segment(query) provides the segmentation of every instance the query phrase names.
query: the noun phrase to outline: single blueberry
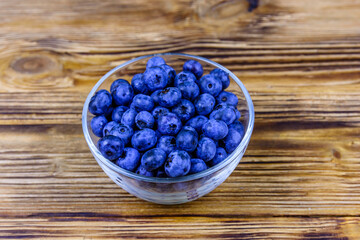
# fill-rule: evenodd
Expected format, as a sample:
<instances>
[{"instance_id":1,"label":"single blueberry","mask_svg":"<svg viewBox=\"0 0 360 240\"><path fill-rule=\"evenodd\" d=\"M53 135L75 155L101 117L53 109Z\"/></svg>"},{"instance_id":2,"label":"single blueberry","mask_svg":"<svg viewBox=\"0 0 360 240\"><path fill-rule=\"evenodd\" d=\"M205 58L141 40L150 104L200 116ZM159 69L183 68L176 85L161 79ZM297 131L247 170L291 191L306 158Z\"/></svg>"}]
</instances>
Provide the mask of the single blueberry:
<instances>
[{"instance_id":1,"label":"single blueberry","mask_svg":"<svg viewBox=\"0 0 360 240\"><path fill-rule=\"evenodd\" d=\"M131 138L133 134L134 133L132 128L129 126L124 124L120 124L115 126L110 130L109 135L117 136L118 137L123 141L125 145L129 143Z\"/></svg>"},{"instance_id":2,"label":"single blueberry","mask_svg":"<svg viewBox=\"0 0 360 240\"><path fill-rule=\"evenodd\" d=\"M114 109L112 113L112 120L118 123L122 122L121 121L122 116L126 110L130 109L129 108L125 106L119 106L115 108Z\"/></svg>"},{"instance_id":3,"label":"single blueberry","mask_svg":"<svg viewBox=\"0 0 360 240\"><path fill-rule=\"evenodd\" d=\"M193 174L196 173L201 172L207 169L207 165L206 164L202 159L194 158L192 159L191 160L191 165L190 169L189 174Z\"/></svg>"},{"instance_id":4,"label":"single blueberry","mask_svg":"<svg viewBox=\"0 0 360 240\"><path fill-rule=\"evenodd\" d=\"M176 138L176 145L178 149L187 151L188 152L192 152L196 149L198 142L198 134L195 129L189 126L184 126L180 132L178 134Z\"/></svg>"},{"instance_id":5,"label":"single blueberry","mask_svg":"<svg viewBox=\"0 0 360 240\"><path fill-rule=\"evenodd\" d=\"M199 81L199 86L202 93L208 93L214 96L215 98L222 90L222 84L220 80L216 79L213 75L208 74L201 77L201 79Z\"/></svg>"},{"instance_id":6,"label":"single blueberry","mask_svg":"<svg viewBox=\"0 0 360 240\"><path fill-rule=\"evenodd\" d=\"M144 73L142 78L144 82L150 91L154 91L159 89L163 89L168 83L168 77L166 73L162 68L158 67L150 67L152 68L148 68Z\"/></svg>"},{"instance_id":7,"label":"single blueberry","mask_svg":"<svg viewBox=\"0 0 360 240\"><path fill-rule=\"evenodd\" d=\"M166 159L166 154L162 149L158 148L154 148L145 152L141 159L141 164L145 169L149 171L153 171L161 167L164 163Z\"/></svg>"},{"instance_id":8,"label":"single blueberry","mask_svg":"<svg viewBox=\"0 0 360 240\"><path fill-rule=\"evenodd\" d=\"M176 149L176 138L174 136L170 136L164 135L165 136L161 136L159 139L156 147L162 149L168 156L168 154Z\"/></svg>"},{"instance_id":9,"label":"single blueberry","mask_svg":"<svg viewBox=\"0 0 360 240\"><path fill-rule=\"evenodd\" d=\"M133 98L133 102L132 103L135 108L135 110L139 112L142 111L152 111L152 110L154 107L154 103L150 96L142 94L138 94Z\"/></svg>"},{"instance_id":10,"label":"single blueberry","mask_svg":"<svg viewBox=\"0 0 360 240\"><path fill-rule=\"evenodd\" d=\"M223 161L228 155L224 148L220 147L219 146L216 150L216 153L214 158L207 163L211 166L214 166Z\"/></svg>"},{"instance_id":11,"label":"single blueberry","mask_svg":"<svg viewBox=\"0 0 360 240\"><path fill-rule=\"evenodd\" d=\"M214 69L209 73L212 75L216 78L220 80L222 84L222 89L226 89L230 84L229 74L222 70L217 68L218 69Z\"/></svg>"},{"instance_id":12,"label":"single blueberry","mask_svg":"<svg viewBox=\"0 0 360 240\"><path fill-rule=\"evenodd\" d=\"M189 81L179 84L178 85L179 90L181 91L182 97L182 98L187 99L192 101L199 96L200 92L200 90L198 86L195 82L191 81Z\"/></svg>"},{"instance_id":13,"label":"single blueberry","mask_svg":"<svg viewBox=\"0 0 360 240\"><path fill-rule=\"evenodd\" d=\"M151 99L153 100L154 104L159 104L159 96L162 90L158 90L154 91L151 95Z\"/></svg>"},{"instance_id":14,"label":"single blueberry","mask_svg":"<svg viewBox=\"0 0 360 240\"><path fill-rule=\"evenodd\" d=\"M195 99L194 105L196 110L199 115L208 115L213 109L215 105L215 98L211 95L207 93L206 93L199 95L199 97Z\"/></svg>"},{"instance_id":15,"label":"single blueberry","mask_svg":"<svg viewBox=\"0 0 360 240\"><path fill-rule=\"evenodd\" d=\"M154 118L151 113L150 113L146 111L142 111L138 113L135 118L135 122L136 126L140 129L149 128L153 128L154 124Z\"/></svg>"},{"instance_id":16,"label":"single blueberry","mask_svg":"<svg viewBox=\"0 0 360 240\"><path fill-rule=\"evenodd\" d=\"M177 177L184 176L189 172L191 165L190 157L189 155L186 151L180 150L175 150L170 153L167 158L165 162L164 169L166 173L169 177Z\"/></svg>"},{"instance_id":17,"label":"single blueberry","mask_svg":"<svg viewBox=\"0 0 360 240\"><path fill-rule=\"evenodd\" d=\"M122 82L118 84L118 85L112 93L112 96L114 101L116 105L127 105L130 103L134 96L134 92L132 87L127 81L126 83Z\"/></svg>"},{"instance_id":18,"label":"single blueberry","mask_svg":"<svg viewBox=\"0 0 360 240\"><path fill-rule=\"evenodd\" d=\"M133 171L139 166L140 160L140 154L136 149L132 148L124 148L124 150L120 157L116 160L116 164L120 167L129 171Z\"/></svg>"},{"instance_id":19,"label":"single blueberry","mask_svg":"<svg viewBox=\"0 0 360 240\"><path fill-rule=\"evenodd\" d=\"M162 168L160 168L157 170L156 177L161 178L166 178L167 176L164 169Z\"/></svg>"},{"instance_id":20,"label":"single blueberry","mask_svg":"<svg viewBox=\"0 0 360 240\"><path fill-rule=\"evenodd\" d=\"M244 127L242 123L238 121L234 121L233 123L229 125L229 129L234 129L240 133L242 139L244 137L245 131Z\"/></svg>"},{"instance_id":21,"label":"single blueberry","mask_svg":"<svg viewBox=\"0 0 360 240\"><path fill-rule=\"evenodd\" d=\"M160 116L157 123L159 132L164 135L175 135L179 132L182 127L182 123L181 121L176 114L172 113L167 113Z\"/></svg>"},{"instance_id":22,"label":"single blueberry","mask_svg":"<svg viewBox=\"0 0 360 240\"><path fill-rule=\"evenodd\" d=\"M135 133L132 137L131 142L132 146L136 149L140 151L144 151L149 149L155 146L156 142L157 142L157 138L154 130L146 128L135 132Z\"/></svg>"},{"instance_id":23,"label":"single blueberry","mask_svg":"<svg viewBox=\"0 0 360 240\"><path fill-rule=\"evenodd\" d=\"M124 79L118 79L114 81L111 85L110 89L110 93L114 93L113 92L117 87L118 86L121 84L129 84L127 83L129 82Z\"/></svg>"},{"instance_id":24,"label":"single blueberry","mask_svg":"<svg viewBox=\"0 0 360 240\"><path fill-rule=\"evenodd\" d=\"M123 113L121 120L121 123L127 125L131 127L133 127L135 122L135 118L137 114L137 110L136 112L135 110L131 108L127 110Z\"/></svg>"},{"instance_id":25,"label":"single blueberry","mask_svg":"<svg viewBox=\"0 0 360 240\"><path fill-rule=\"evenodd\" d=\"M98 141L98 147L103 156L111 161L116 159L120 157L124 149L124 144L122 140L115 136L109 135L102 138Z\"/></svg>"},{"instance_id":26,"label":"single blueberry","mask_svg":"<svg viewBox=\"0 0 360 240\"><path fill-rule=\"evenodd\" d=\"M223 121L228 125L234 122L236 118L236 113L235 108L227 106L220 109L216 110L215 110L210 114L209 118L212 119L219 120Z\"/></svg>"},{"instance_id":27,"label":"single blueberry","mask_svg":"<svg viewBox=\"0 0 360 240\"><path fill-rule=\"evenodd\" d=\"M219 140L225 138L228 133L228 128L225 122L219 120L211 119L205 123L202 129L205 135L206 136L215 140Z\"/></svg>"},{"instance_id":28,"label":"single blueberry","mask_svg":"<svg viewBox=\"0 0 360 240\"><path fill-rule=\"evenodd\" d=\"M155 173L151 171L147 171L142 165L140 165L135 172L137 174L149 177L154 177L155 175Z\"/></svg>"},{"instance_id":29,"label":"single blueberry","mask_svg":"<svg viewBox=\"0 0 360 240\"><path fill-rule=\"evenodd\" d=\"M90 124L93 134L99 137L103 137L103 129L108 122L108 121L104 115L98 115L100 116L96 116L92 119Z\"/></svg>"},{"instance_id":30,"label":"single blueberry","mask_svg":"<svg viewBox=\"0 0 360 240\"><path fill-rule=\"evenodd\" d=\"M92 97L89 104L89 110L92 114L97 115L107 115L111 109L112 103L112 97L110 93L106 90L102 89L95 93Z\"/></svg>"},{"instance_id":31,"label":"single blueberry","mask_svg":"<svg viewBox=\"0 0 360 240\"><path fill-rule=\"evenodd\" d=\"M176 114L182 121L186 121L188 120L195 115L195 108L193 104L193 103L188 100L184 99L181 99L181 102L172 109L172 112Z\"/></svg>"},{"instance_id":32,"label":"single blueberry","mask_svg":"<svg viewBox=\"0 0 360 240\"><path fill-rule=\"evenodd\" d=\"M157 107L155 107L152 112L152 114L155 120L156 120L162 115L166 113L169 113L169 110L166 108L159 106Z\"/></svg>"},{"instance_id":33,"label":"single blueberry","mask_svg":"<svg viewBox=\"0 0 360 240\"><path fill-rule=\"evenodd\" d=\"M230 128L227 135L224 139L223 142L226 150L229 154L233 152L238 146L240 143L242 139L242 137L238 131L233 128Z\"/></svg>"},{"instance_id":34,"label":"single blueberry","mask_svg":"<svg viewBox=\"0 0 360 240\"><path fill-rule=\"evenodd\" d=\"M149 90L143 79L143 74L141 73L134 75L133 79L132 77L131 86L133 87L134 91L134 93L139 94L137 93L148 94L149 92Z\"/></svg>"},{"instance_id":35,"label":"single blueberry","mask_svg":"<svg viewBox=\"0 0 360 240\"><path fill-rule=\"evenodd\" d=\"M216 98L217 102L220 103L225 103L232 106L236 107L238 103L238 99L236 95L233 93L225 91L222 91Z\"/></svg>"},{"instance_id":36,"label":"single blueberry","mask_svg":"<svg viewBox=\"0 0 360 240\"><path fill-rule=\"evenodd\" d=\"M214 157L216 153L216 146L215 142L211 139L207 137L203 137L199 140L198 144L196 154L197 157L205 161L205 162L209 161L214 158Z\"/></svg>"},{"instance_id":37,"label":"single blueberry","mask_svg":"<svg viewBox=\"0 0 360 240\"><path fill-rule=\"evenodd\" d=\"M187 71L191 72L198 78L200 78L203 74L203 68L201 64L198 61L194 60L188 60L184 63L183 67L183 71Z\"/></svg>"},{"instance_id":38,"label":"single blueberry","mask_svg":"<svg viewBox=\"0 0 360 240\"><path fill-rule=\"evenodd\" d=\"M159 97L159 105L163 107L172 107L176 105L180 102L182 96L181 92L178 88L174 87L167 87L160 92Z\"/></svg>"},{"instance_id":39,"label":"single blueberry","mask_svg":"<svg viewBox=\"0 0 360 240\"><path fill-rule=\"evenodd\" d=\"M118 123L114 121L111 121L109 122L104 126L103 131L103 136L105 136L109 135L110 132L114 127L119 125Z\"/></svg>"},{"instance_id":40,"label":"single blueberry","mask_svg":"<svg viewBox=\"0 0 360 240\"><path fill-rule=\"evenodd\" d=\"M166 64L165 60L162 57L157 56L150 58L147 62L146 69L157 66L160 66Z\"/></svg>"},{"instance_id":41,"label":"single blueberry","mask_svg":"<svg viewBox=\"0 0 360 240\"><path fill-rule=\"evenodd\" d=\"M195 82L197 81L196 77L193 73L184 71L181 71L183 72L178 73L175 78L174 82L174 86L177 87L178 87L180 83L181 84L185 82Z\"/></svg>"},{"instance_id":42,"label":"single blueberry","mask_svg":"<svg viewBox=\"0 0 360 240\"><path fill-rule=\"evenodd\" d=\"M160 66L166 73L168 77L168 86L172 86L173 84L174 79L176 75L176 71L170 66L165 64Z\"/></svg>"},{"instance_id":43,"label":"single blueberry","mask_svg":"<svg viewBox=\"0 0 360 240\"><path fill-rule=\"evenodd\" d=\"M202 133L202 128L204 124L208 121L208 118L202 115L197 115L199 116L196 116L187 121L185 125L193 127L199 134Z\"/></svg>"},{"instance_id":44,"label":"single blueberry","mask_svg":"<svg viewBox=\"0 0 360 240\"><path fill-rule=\"evenodd\" d=\"M226 103L220 103L216 105L213 110L216 111L214 110L218 110L228 107L234 108L234 107L229 105Z\"/></svg>"}]
</instances>

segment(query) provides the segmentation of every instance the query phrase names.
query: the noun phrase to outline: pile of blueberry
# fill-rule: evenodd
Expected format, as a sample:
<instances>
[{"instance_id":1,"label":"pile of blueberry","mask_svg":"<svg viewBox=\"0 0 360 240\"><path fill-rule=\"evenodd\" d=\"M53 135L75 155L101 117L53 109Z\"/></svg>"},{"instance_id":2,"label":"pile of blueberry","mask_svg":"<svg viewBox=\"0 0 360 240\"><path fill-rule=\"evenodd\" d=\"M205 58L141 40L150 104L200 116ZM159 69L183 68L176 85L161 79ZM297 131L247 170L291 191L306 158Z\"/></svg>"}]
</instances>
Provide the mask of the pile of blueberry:
<instances>
[{"instance_id":1,"label":"pile of blueberry","mask_svg":"<svg viewBox=\"0 0 360 240\"><path fill-rule=\"evenodd\" d=\"M238 99L236 95L230 92L224 91L230 84L229 75L221 69L214 69L208 75L203 75L203 66L195 60L189 60L184 63L182 72L177 74L173 68L165 63L164 59L160 57L153 57L147 61L146 71L135 75L130 84L124 79L114 80L109 91L100 89L91 99L89 106L89 111L96 116L91 120L91 131L99 137L98 148L105 158L115 162L120 167L138 174L153 177L178 177L203 171L223 161L240 143L244 134L244 128L239 119L241 114L237 109Z\"/></svg>"}]
</instances>

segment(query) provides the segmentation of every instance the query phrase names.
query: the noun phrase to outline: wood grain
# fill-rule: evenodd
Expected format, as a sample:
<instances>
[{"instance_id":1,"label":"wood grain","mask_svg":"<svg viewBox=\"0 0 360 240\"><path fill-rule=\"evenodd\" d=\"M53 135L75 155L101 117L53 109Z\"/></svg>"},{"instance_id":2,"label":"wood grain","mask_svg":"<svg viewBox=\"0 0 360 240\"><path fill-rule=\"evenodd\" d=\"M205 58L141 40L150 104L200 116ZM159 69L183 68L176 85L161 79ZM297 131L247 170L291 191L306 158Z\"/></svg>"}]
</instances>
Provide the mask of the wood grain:
<instances>
[{"instance_id":1,"label":"wood grain","mask_svg":"<svg viewBox=\"0 0 360 240\"><path fill-rule=\"evenodd\" d=\"M2 0L0 4L0 230L0 239L189 239L342 239L351 240L360 238L360 150L360 1L260 0L257 7L244 0L232 1L216 0L146 1L142 0L122 1L105 0L101 1L38 1ZM115 185L100 169L86 145L81 128L81 110L87 94L99 78L113 67L134 57L159 52L181 52L203 56L220 63L231 70L243 81L253 99L256 115L254 132L248 149L242 161L228 180L210 194L194 202L177 206L163 206L145 202L130 195Z\"/></svg>"}]
</instances>

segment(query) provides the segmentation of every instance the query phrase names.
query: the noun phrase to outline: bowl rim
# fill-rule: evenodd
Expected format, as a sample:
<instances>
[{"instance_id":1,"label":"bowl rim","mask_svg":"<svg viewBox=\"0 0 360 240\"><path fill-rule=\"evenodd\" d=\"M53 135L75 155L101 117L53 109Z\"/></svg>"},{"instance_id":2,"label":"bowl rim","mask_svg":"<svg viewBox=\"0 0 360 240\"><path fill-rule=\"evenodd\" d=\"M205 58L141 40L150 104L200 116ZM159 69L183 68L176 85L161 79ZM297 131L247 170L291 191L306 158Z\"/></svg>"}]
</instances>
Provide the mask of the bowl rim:
<instances>
[{"instance_id":1,"label":"bowl rim","mask_svg":"<svg viewBox=\"0 0 360 240\"><path fill-rule=\"evenodd\" d=\"M112 69L103 76L100 79L91 90L86 99L83 107L82 116L82 126L84 135L87 143L96 160L98 159L105 165L113 171L124 175L130 178L147 182L162 183L174 183L190 181L207 176L223 168L235 160L239 154L244 153L253 131L255 114L253 103L247 90L241 81L229 70L223 66L204 57L181 53L156 53L158 54L153 54L137 57L119 65ZM167 56L169 55L178 56L203 61L211 65L221 69L229 74L233 80L237 83L244 95L248 108L249 119L245 134L239 145L237 147L227 158L218 164L204 171L190 175L173 178L167 178L149 177L137 174L133 172L123 169L104 157L102 155L90 137L87 120L88 110L88 106L91 98L105 80L118 70L142 59L157 56Z\"/></svg>"}]
</instances>

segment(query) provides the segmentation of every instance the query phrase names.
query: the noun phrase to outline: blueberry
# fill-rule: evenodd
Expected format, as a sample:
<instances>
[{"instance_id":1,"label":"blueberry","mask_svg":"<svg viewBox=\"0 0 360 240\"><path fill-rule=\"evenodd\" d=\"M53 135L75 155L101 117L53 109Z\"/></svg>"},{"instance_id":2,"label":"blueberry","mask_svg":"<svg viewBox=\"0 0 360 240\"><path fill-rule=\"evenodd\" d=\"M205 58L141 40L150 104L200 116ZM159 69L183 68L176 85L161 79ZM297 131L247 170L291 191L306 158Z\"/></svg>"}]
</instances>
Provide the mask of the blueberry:
<instances>
[{"instance_id":1,"label":"blueberry","mask_svg":"<svg viewBox=\"0 0 360 240\"><path fill-rule=\"evenodd\" d=\"M161 138L163 135L157 130L156 129L155 134L157 139Z\"/></svg>"},{"instance_id":2,"label":"blueberry","mask_svg":"<svg viewBox=\"0 0 360 240\"><path fill-rule=\"evenodd\" d=\"M129 108L125 106L119 106L115 108L112 113L112 120L118 123L122 122L121 121L122 116L126 110L130 109Z\"/></svg>"},{"instance_id":3,"label":"blueberry","mask_svg":"<svg viewBox=\"0 0 360 240\"><path fill-rule=\"evenodd\" d=\"M111 121L109 122L104 126L103 131L103 136L105 136L109 135L109 134L113 127L120 125L118 123L114 121Z\"/></svg>"},{"instance_id":4,"label":"blueberry","mask_svg":"<svg viewBox=\"0 0 360 240\"><path fill-rule=\"evenodd\" d=\"M201 172L207 169L207 166L205 162L201 159L200 159L195 158L191 159L191 165L190 169L189 174L193 174L196 173Z\"/></svg>"},{"instance_id":5,"label":"blueberry","mask_svg":"<svg viewBox=\"0 0 360 240\"><path fill-rule=\"evenodd\" d=\"M229 128L228 134L223 141L226 150L229 154L231 153L235 150L240 143L242 139L242 137L238 131L233 128L231 128L230 130Z\"/></svg>"},{"instance_id":6,"label":"blueberry","mask_svg":"<svg viewBox=\"0 0 360 240\"><path fill-rule=\"evenodd\" d=\"M212 75L216 78L220 80L222 84L222 89L226 89L230 84L229 74L222 70L217 68L218 69L214 69L209 73Z\"/></svg>"},{"instance_id":7,"label":"blueberry","mask_svg":"<svg viewBox=\"0 0 360 240\"><path fill-rule=\"evenodd\" d=\"M200 94L200 90L198 86L195 82L191 81L189 81L179 84L178 85L179 90L181 91L182 97L182 98L187 99L192 101Z\"/></svg>"},{"instance_id":8,"label":"blueberry","mask_svg":"<svg viewBox=\"0 0 360 240\"><path fill-rule=\"evenodd\" d=\"M219 103L219 104L215 106L213 110L215 111L216 110L222 109L227 107L231 107L234 108L234 107L229 105L226 103Z\"/></svg>"},{"instance_id":9,"label":"blueberry","mask_svg":"<svg viewBox=\"0 0 360 240\"><path fill-rule=\"evenodd\" d=\"M135 118L135 122L136 126L140 129L149 128L153 128L154 124L154 118L151 113L150 113L146 111L142 111L138 113Z\"/></svg>"},{"instance_id":10,"label":"blueberry","mask_svg":"<svg viewBox=\"0 0 360 240\"><path fill-rule=\"evenodd\" d=\"M134 133L132 128L129 126L124 124L120 124L115 126L110 130L109 135L117 136L118 137L123 141L125 145L129 143L131 138L133 134Z\"/></svg>"},{"instance_id":11,"label":"blueberry","mask_svg":"<svg viewBox=\"0 0 360 240\"><path fill-rule=\"evenodd\" d=\"M134 93L139 94L137 93L148 94L149 92L149 90L143 79L143 74L141 73L134 75L133 79L132 77L131 86L133 87L134 91Z\"/></svg>"},{"instance_id":12,"label":"blueberry","mask_svg":"<svg viewBox=\"0 0 360 240\"><path fill-rule=\"evenodd\" d=\"M166 135L175 135L179 132L182 127L182 125L181 121L177 116L176 114L172 113L167 113L160 116L157 123L158 123L158 129L161 134Z\"/></svg>"},{"instance_id":13,"label":"blueberry","mask_svg":"<svg viewBox=\"0 0 360 240\"><path fill-rule=\"evenodd\" d=\"M211 166L214 166L223 161L228 155L224 148L220 147L219 146L216 150L216 153L214 158L207 163Z\"/></svg>"},{"instance_id":14,"label":"blueberry","mask_svg":"<svg viewBox=\"0 0 360 240\"><path fill-rule=\"evenodd\" d=\"M172 112L176 114L182 121L186 121L188 120L195 115L195 108L193 104L193 103L188 100L184 99L181 99L181 102L172 109Z\"/></svg>"},{"instance_id":15,"label":"blueberry","mask_svg":"<svg viewBox=\"0 0 360 240\"><path fill-rule=\"evenodd\" d=\"M186 126L190 126L194 128L198 133L202 133L202 128L204 124L208 121L208 118L202 115L197 115L199 116L196 116L187 121Z\"/></svg>"},{"instance_id":16,"label":"blueberry","mask_svg":"<svg viewBox=\"0 0 360 240\"><path fill-rule=\"evenodd\" d=\"M192 152L196 149L198 142L198 134L195 129L189 126L184 126L180 132L178 134L176 138L176 145L178 149L184 150L188 152Z\"/></svg>"},{"instance_id":17,"label":"blueberry","mask_svg":"<svg viewBox=\"0 0 360 240\"><path fill-rule=\"evenodd\" d=\"M173 82L176 75L176 71L170 66L165 64L160 66L166 73L168 77L168 86L174 85L173 84Z\"/></svg>"},{"instance_id":18,"label":"blueberry","mask_svg":"<svg viewBox=\"0 0 360 240\"><path fill-rule=\"evenodd\" d=\"M158 169L158 170L156 174L156 177L162 178L166 178L167 176L164 169L162 168Z\"/></svg>"},{"instance_id":19,"label":"blueberry","mask_svg":"<svg viewBox=\"0 0 360 240\"><path fill-rule=\"evenodd\" d=\"M156 66L160 66L166 64L165 60L162 57L156 56L151 58L147 61L146 69L151 68Z\"/></svg>"},{"instance_id":20,"label":"blueberry","mask_svg":"<svg viewBox=\"0 0 360 240\"><path fill-rule=\"evenodd\" d=\"M132 87L128 82L124 83L125 82L120 82L113 92L112 91L112 96L114 101L116 105L127 105L130 103L134 96L134 92Z\"/></svg>"},{"instance_id":21,"label":"blueberry","mask_svg":"<svg viewBox=\"0 0 360 240\"><path fill-rule=\"evenodd\" d=\"M135 108L135 110L139 112L140 111L151 111L154 107L154 103L150 96L142 94L138 94L133 98L133 102L132 103Z\"/></svg>"},{"instance_id":22,"label":"blueberry","mask_svg":"<svg viewBox=\"0 0 360 240\"><path fill-rule=\"evenodd\" d=\"M99 115L101 116L96 116L92 119L90 124L92 131L96 136L101 137L103 136L103 129L108 122L108 121L104 115Z\"/></svg>"},{"instance_id":23,"label":"blueberry","mask_svg":"<svg viewBox=\"0 0 360 240\"><path fill-rule=\"evenodd\" d=\"M174 136L170 136L164 135L165 136L161 136L159 139L156 147L162 149L167 154L168 154L176 149L176 138Z\"/></svg>"},{"instance_id":24,"label":"blueberry","mask_svg":"<svg viewBox=\"0 0 360 240\"><path fill-rule=\"evenodd\" d=\"M124 144L122 140L115 136L109 135L102 138L98 141L98 147L100 151L104 157L110 160L114 160L120 157L124 149Z\"/></svg>"},{"instance_id":25,"label":"blueberry","mask_svg":"<svg viewBox=\"0 0 360 240\"><path fill-rule=\"evenodd\" d=\"M118 79L116 80L112 83L110 88L110 92L113 93L113 92L117 87L118 86L121 84L129 84L127 83L129 82L124 79Z\"/></svg>"},{"instance_id":26,"label":"blueberry","mask_svg":"<svg viewBox=\"0 0 360 240\"><path fill-rule=\"evenodd\" d=\"M215 105L215 98L211 95L207 93L206 93L199 95L199 97L195 99L194 105L196 110L199 115L208 115L213 109Z\"/></svg>"},{"instance_id":27,"label":"blueberry","mask_svg":"<svg viewBox=\"0 0 360 240\"><path fill-rule=\"evenodd\" d=\"M140 154L136 149L132 148L124 148L124 150L120 157L116 160L116 164L120 167L129 171L133 171L139 166L140 160Z\"/></svg>"},{"instance_id":28,"label":"blueberry","mask_svg":"<svg viewBox=\"0 0 360 240\"><path fill-rule=\"evenodd\" d=\"M185 71L178 73L175 78L174 82L174 86L177 87L180 85L178 84L182 84L182 83L190 81L195 82L197 81L196 76L190 72L186 72Z\"/></svg>"},{"instance_id":29,"label":"blueberry","mask_svg":"<svg viewBox=\"0 0 360 240\"><path fill-rule=\"evenodd\" d=\"M229 129L234 129L240 133L241 137L242 139L245 133L245 130L243 125L242 123L238 121L234 121L233 123L229 125Z\"/></svg>"},{"instance_id":30,"label":"blueberry","mask_svg":"<svg viewBox=\"0 0 360 240\"><path fill-rule=\"evenodd\" d=\"M236 95L233 93L225 91L222 91L216 98L217 102L220 103L225 103L232 106L236 107L238 103L238 99Z\"/></svg>"},{"instance_id":31,"label":"blueberry","mask_svg":"<svg viewBox=\"0 0 360 240\"><path fill-rule=\"evenodd\" d=\"M206 162L214 158L214 157L216 153L216 146L215 142L211 139L207 137L203 137L199 140L198 144L196 154L197 157L205 161Z\"/></svg>"},{"instance_id":32,"label":"blueberry","mask_svg":"<svg viewBox=\"0 0 360 240\"><path fill-rule=\"evenodd\" d=\"M212 119L219 120L223 121L228 125L234 122L236 118L236 115L235 108L226 106L227 107L220 108L222 109L215 110L211 113L209 118Z\"/></svg>"},{"instance_id":33,"label":"blueberry","mask_svg":"<svg viewBox=\"0 0 360 240\"><path fill-rule=\"evenodd\" d=\"M123 113L121 120L121 123L127 125L131 127L133 127L135 122L135 118L137 114L137 110L136 112L135 110L131 108L127 110Z\"/></svg>"},{"instance_id":34,"label":"blueberry","mask_svg":"<svg viewBox=\"0 0 360 240\"><path fill-rule=\"evenodd\" d=\"M198 61L194 60L188 60L184 63L183 67L183 71L187 71L191 72L198 78L200 78L203 74L203 68L201 64Z\"/></svg>"},{"instance_id":35,"label":"blueberry","mask_svg":"<svg viewBox=\"0 0 360 240\"><path fill-rule=\"evenodd\" d=\"M170 177L177 177L184 176L189 172L191 165L190 157L188 153L186 151L180 150L175 150L170 153L166 160L164 167L166 174Z\"/></svg>"},{"instance_id":36,"label":"blueberry","mask_svg":"<svg viewBox=\"0 0 360 240\"><path fill-rule=\"evenodd\" d=\"M159 106L157 108L156 106L152 112L152 115L156 121L161 115L162 115L166 113L169 113L169 110L166 108Z\"/></svg>"},{"instance_id":37,"label":"blueberry","mask_svg":"<svg viewBox=\"0 0 360 240\"><path fill-rule=\"evenodd\" d=\"M106 90L102 89L95 93L92 97L89 104L89 110L92 114L97 115L104 115L108 114L111 109L112 103L112 97L110 93Z\"/></svg>"},{"instance_id":38,"label":"blueberry","mask_svg":"<svg viewBox=\"0 0 360 240\"><path fill-rule=\"evenodd\" d=\"M159 105L163 107L172 107L176 105L181 102L180 101L182 96L181 92L178 88L174 87L167 87L160 92L159 97Z\"/></svg>"},{"instance_id":39,"label":"blueberry","mask_svg":"<svg viewBox=\"0 0 360 240\"><path fill-rule=\"evenodd\" d=\"M136 149L140 151L144 151L149 149L155 146L157 139L156 135L154 130L146 128L135 132L135 133L132 137L131 142L132 146Z\"/></svg>"},{"instance_id":40,"label":"blueberry","mask_svg":"<svg viewBox=\"0 0 360 240\"><path fill-rule=\"evenodd\" d=\"M211 119L205 123L202 129L205 135L206 136L215 140L219 140L225 138L228 133L228 128L225 122L213 119Z\"/></svg>"},{"instance_id":41,"label":"blueberry","mask_svg":"<svg viewBox=\"0 0 360 240\"><path fill-rule=\"evenodd\" d=\"M154 148L150 150L149 150L142 156L141 160L141 164L145 169L149 171L153 171L161 167L164 163L166 158L166 154L162 149L158 148Z\"/></svg>"},{"instance_id":42,"label":"blueberry","mask_svg":"<svg viewBox=\"0 0 360 240\"><path fill-rule=\"evenodd\" d=\"M154 104L159 104L159 96L162 90L158 90L154 91L151 95L151 99L153 100Z\"/></svg>"},{"instance_id":43,"label":"blueberry","mask_svg":"<svg viewBox=\"0 0 360 240\"><path fill-rule=\"evenodd\" d=\"M144 73L142 78L144 82L150 91L154 91L159 89L163 89L168 83L168 78L166 73L162 68L158 67L150 67L152 68L148 68Z\"/></svg>"},{"instance_id":44,"label":"blueberry","mask_svg":"<svg viewBox=\"0 0 360 240\"><path fill-rule=\"evenodd\" d=\"M215 98L222 90L222 85L221 81L217 79L212 75L208 74L209 75L204 75L199 81L199 86L202 93L208 93L214 96Z\"/></svg>"},{"instance_id":45,"label":"blueberry","mask_svg":"<svg viewBox=\"0 0 360 240\"><path fill-rule=\"evenodd\" d=\"M149 177L153 177L155 176L154 172L150 171L148 171L141 165L140 165L135 172L137 174Z\"/></svg>"}]
</instances>

